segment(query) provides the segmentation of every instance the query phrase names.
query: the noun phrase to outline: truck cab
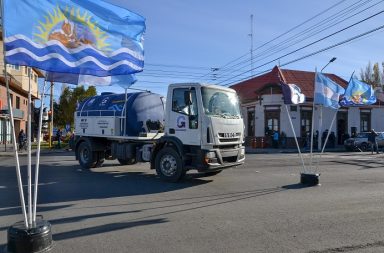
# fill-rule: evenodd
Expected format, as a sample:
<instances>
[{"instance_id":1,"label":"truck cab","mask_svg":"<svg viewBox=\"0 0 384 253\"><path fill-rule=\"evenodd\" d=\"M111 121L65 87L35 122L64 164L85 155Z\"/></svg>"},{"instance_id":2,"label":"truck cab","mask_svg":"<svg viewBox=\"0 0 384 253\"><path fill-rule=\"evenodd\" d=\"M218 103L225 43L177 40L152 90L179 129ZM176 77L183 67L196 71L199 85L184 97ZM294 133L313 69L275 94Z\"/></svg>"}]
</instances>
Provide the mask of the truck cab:
<instances>
[{"instance_id":1,"label":"truck cab","mask_svg":"<svg viewBox=\"0 0 384 253\"><path fill-rule=\"evenodd\" d=\"M165 135L159 140L159 144L154 153L158 159L153 159L158 174L166 179L175 177L176 178L182 177L185 172L190 169L196 169L200 172L212 175L218 173L225 168L239 165L244 162L245 152L243 144L244 132L244 127L243 120L241 116L238 98L235 91L232 89L220 86L196 83L183 83L181 84L172 84L168 87L168 91L166 103L165 126ZM164 154L163 148L176 150L178 157L172 157L172 154L165 154L163 159L159 158ZM182 164L182 172L176 173L179 169L177 167L178 159L180 159Z\"/></svg>"}]
</instances>

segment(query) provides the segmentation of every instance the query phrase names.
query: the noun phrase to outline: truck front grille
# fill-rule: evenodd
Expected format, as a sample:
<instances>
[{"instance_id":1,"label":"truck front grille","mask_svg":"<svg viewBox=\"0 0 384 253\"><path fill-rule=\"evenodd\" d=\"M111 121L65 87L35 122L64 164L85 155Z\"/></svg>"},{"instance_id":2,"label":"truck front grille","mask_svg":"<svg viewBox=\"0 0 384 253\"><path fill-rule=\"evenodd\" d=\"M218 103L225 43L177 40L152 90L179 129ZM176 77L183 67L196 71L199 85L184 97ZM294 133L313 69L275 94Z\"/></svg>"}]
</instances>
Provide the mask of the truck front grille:
<instances>
[{"instance_id":1,"label":"truck front grille","mask_svg":"<svg viewBox=\"0 0 384 253\"><path fill-rule=\"evenodd\" d=\"M217 134L219 135L219 141L222 143L234 142L238 142L240 141L241 133L221 133Z\"/></svg>"}]
</instances>

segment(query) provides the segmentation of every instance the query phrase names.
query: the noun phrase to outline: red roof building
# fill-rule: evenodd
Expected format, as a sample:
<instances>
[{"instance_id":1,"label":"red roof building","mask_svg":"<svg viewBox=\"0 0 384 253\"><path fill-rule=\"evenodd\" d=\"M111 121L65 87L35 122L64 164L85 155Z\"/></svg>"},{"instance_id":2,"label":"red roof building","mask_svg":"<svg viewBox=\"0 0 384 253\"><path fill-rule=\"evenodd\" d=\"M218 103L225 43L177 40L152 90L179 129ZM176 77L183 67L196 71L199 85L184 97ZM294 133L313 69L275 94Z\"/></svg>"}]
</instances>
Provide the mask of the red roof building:
<instances>
[{"instance_id":1,"label":"red roof building","mask_svg":"<svg viewBox=\"0 0 384 253\"><path fill-rule=\"evenodd\" d=\"M302 92L306 97L308 101L313 101L314 88L315 72L301 71L297 70L279 69L277 66L272 69L272 71L267 73L245 81L232 86L230 87L236 90L242 103L246 103L251 102L257 100L262 95L271 93L271 89L272 87L273 94L282 93L280 86L281 81L282 82L295 84L300 87ZM334 74L326 74L327 76L340 85L345 88L347 85L347 81Z\"/></svg>"},{"instance_id":2,"label":"red roof building","mask_svg":"<svg viewBox=\"0 0 384 253\"><path fill-rule=\"evenodd\" d=\"M314 132L318 132L318 139L314 140L314 144L320 147L321 137L324 131L328 128L332 133L334 141L330 145L342 145L344 141L347 137L360 132L368 131L372 128L379 131L384 131L384 122L374 119L384 118L384 108L377 104L372 106L341 108L337 111L333 109L316 105L313 111L313 98L315 83L315 72L295 70L281 69L276 66L270 72L236 84L230 87L237 91L240 100L242 112L246 129L246 144L251 145L252 142L255 146L273 146L273 134L277 131L280 135L287 136L287 146L295 146L294 137L290 121L292 121L293 128L301 146L308 146L308 138L312 129L312 120ZM305 103L297 105L284 105L281 82L295 84L299 87L306 98ZM327 73L326 75L345 89L347 85L347 81L334 74ZM279 146L283 143L280 137ZM331 126L332 118L335 118L334 122Z\"/></svg>"}]
</instances>

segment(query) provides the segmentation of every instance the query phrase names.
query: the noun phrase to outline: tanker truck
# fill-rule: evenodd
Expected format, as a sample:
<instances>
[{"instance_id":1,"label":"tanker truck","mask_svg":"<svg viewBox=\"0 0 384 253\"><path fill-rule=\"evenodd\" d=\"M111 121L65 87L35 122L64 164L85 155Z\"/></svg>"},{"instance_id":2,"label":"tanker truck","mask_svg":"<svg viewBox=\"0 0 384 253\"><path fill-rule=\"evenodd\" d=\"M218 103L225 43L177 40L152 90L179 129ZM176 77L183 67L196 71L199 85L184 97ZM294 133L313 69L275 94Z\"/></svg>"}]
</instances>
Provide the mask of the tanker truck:
<instances>
[{"instance_id":1,"label":"tanker truck","mask_svg":"<svg viewBox=\"0 0 384 253\"><path fill-rule=\"evenodd\" d=\"M106 159L117 159L121 165L130 165L140 162L150 162L150 168L155 170L159 177L165 181L176 182L182 178L188 170L193 170L210 175L214 175L227 168L243 164L245 159L244 138L244 124L240 112L238 97L233 89L215 85L195 83L169 84L166 98L158 94L147 92L140 92L121 94L106 93L86 99L78 105L75 114L75 128L76 140L74 149L76 157L82 167L87 169L101 166Z\"/></svg>"}]
</instances>

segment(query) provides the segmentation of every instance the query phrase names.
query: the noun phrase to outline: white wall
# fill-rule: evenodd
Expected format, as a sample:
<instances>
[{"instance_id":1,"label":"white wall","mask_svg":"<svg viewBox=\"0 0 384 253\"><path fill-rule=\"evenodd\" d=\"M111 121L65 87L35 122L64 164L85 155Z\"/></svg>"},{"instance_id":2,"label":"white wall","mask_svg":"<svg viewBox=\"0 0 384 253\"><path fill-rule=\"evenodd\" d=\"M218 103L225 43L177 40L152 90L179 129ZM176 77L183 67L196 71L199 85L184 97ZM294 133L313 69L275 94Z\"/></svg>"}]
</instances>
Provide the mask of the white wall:
<instances>
[{"instance_id":1,"label":"white wall","mask_svg":"<svg viewBox=\"0 0 384 253\"><path fill-rule=\"evenodd\" d=\"M293 135L286 110L282 99L282 95L276 94L278 95L262 95L263 100L261 104L258 102L252 105L243 105L242 108L246 123L247 119L247 107L254 106L255 108L255 136L259 137L263 137L265 133L264 132L265 117L264 116L265 106L280 106L281 113L280 114L280 129L286 133L288 137L293 137ZM327 108L322 107L322 115L321 113L320 106L315 106L314 131L319 130L320 136L327 129L336 133L337 135L337 115L332 126L330 126L336 111L335 109ZM384 131L384 107L376 107L371 109L371 126L377 131ZM351 127L356 127L358 132L360 132L360 108L356 107L350 107L348 110L348 123L347 130L350 136L351 134ZM290 111L290 104L288 108L296 134L300 138L300 120L301 105L297 105L297 111L295 112ZM306 104L305 107L311 106L311 104ZM322 126L320 126L320 122L322 119Z\"/></svg>"}]
</instances>

